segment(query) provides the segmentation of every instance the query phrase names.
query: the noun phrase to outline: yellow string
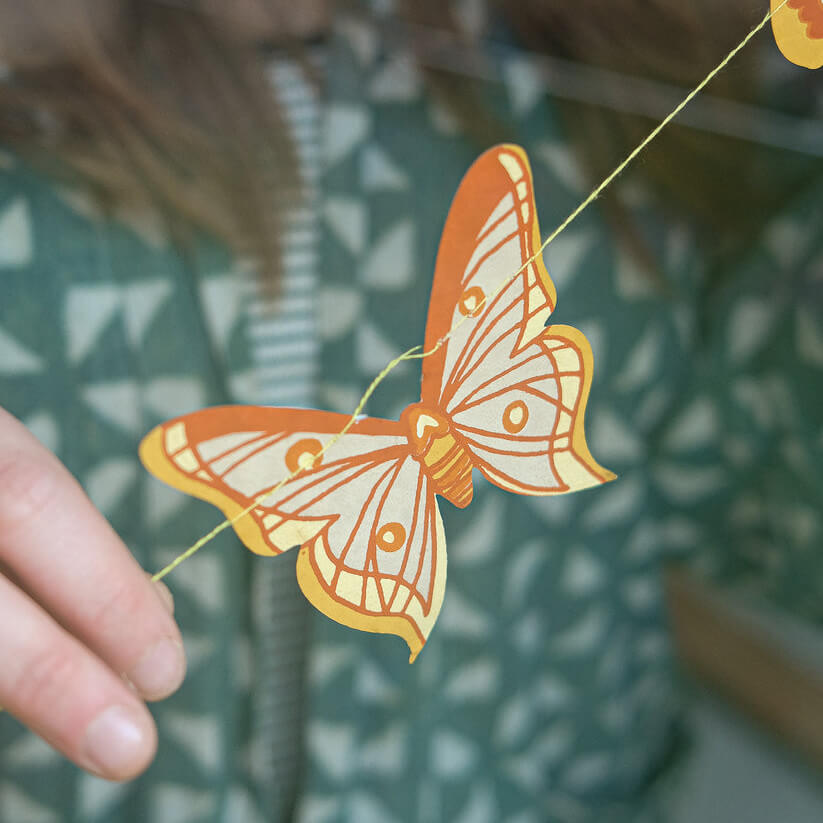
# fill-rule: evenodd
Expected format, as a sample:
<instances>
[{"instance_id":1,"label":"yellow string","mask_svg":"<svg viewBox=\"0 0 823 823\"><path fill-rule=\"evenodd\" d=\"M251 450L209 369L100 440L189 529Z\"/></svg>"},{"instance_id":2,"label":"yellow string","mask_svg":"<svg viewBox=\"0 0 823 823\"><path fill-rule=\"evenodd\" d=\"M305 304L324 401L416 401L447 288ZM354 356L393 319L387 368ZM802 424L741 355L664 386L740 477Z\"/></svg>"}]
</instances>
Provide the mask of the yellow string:
<instances>
[{"instance_id":1,"label":"yellow string","mask_svg":"<svg viewBox=\"0 0 823 823\"><path fill-rule=\"evenodd\" d=\"M250 505L232 517L222 522L153 576L152 580L160 580L227 528L249 513L264 500L274 494L288 482L308 468L350 430L373 393L391 371L402 362L431 356L468 320L477 316L477 309L495 297L540 256L545 249L619 176L660 133L730 62L789 0L784 0L775 10L770 10L756 26L688 94L631 152L563 221L547 238L533 255L526 260L518 270L505 278L489 296L485 296L471 314L465 315L440 338L429 351L421 351L423 346L417 345L393 359L373 380L361 398L350 418L342 430L327 441L310 462L287 475L277 484L254 499Z\"/></svg>"}]
</instances>

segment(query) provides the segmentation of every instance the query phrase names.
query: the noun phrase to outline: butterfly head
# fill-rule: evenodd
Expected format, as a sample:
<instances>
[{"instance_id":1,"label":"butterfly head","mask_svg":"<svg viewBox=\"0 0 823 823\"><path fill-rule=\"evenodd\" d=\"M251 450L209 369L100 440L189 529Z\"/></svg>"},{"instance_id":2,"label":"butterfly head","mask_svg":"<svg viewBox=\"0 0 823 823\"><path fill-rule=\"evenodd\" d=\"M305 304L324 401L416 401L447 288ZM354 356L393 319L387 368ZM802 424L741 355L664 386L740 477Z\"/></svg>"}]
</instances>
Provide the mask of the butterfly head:
<instances>
[{"instance_id":1,"label":"butterfly head","mask_svg":"<svg viewBox=\"0 0 823 823\"><path fill-rule=\"evenodd\" d=\"M428 409L423 403L416 403L409 406L404 410L401 420L406 425L408 438L415 454L420 457L430 450L435 440L447 435L450 427L447 418L435 410Z\"/></svg>"}]
</instances>

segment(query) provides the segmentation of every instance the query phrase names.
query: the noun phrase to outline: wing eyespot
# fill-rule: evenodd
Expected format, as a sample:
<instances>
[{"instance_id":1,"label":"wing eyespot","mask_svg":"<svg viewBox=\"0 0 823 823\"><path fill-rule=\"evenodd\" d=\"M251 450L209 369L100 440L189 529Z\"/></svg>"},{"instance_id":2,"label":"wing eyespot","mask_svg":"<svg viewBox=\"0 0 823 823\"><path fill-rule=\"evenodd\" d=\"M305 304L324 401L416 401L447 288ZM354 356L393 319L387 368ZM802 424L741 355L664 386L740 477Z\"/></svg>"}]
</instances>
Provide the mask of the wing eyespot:
<instances>
[{"instance_id":1,"label":"wing eyespot","mask_svg":"<svg viewBox=\"0 0 823 823\"><path fill-rule=\"evenodd\" d=\"M378 548L386 552L394 552L399 550L405 545L406 539L406 531L402 524L398 522L391 522L382 526L378 531L376 535L376 543Z\"/></svg>"},{"instance_id":2,"label":"wing eyespot","mask_svg":"<svg viewBox=\"0 0 823 823\"><path fill-rule=\"evenodd\" d=\"M482 308L485 302L485 295L482 289L478 286L471 286L463 292L458 303L458 309L463 316L475 316Z\"/></svg>"},{"instance_id":3,"label":"wing eyespot","mask_svg":"<svg viewBox=\"0 0 823 823\"><path fill-rule=\"evenodd\" d=\"M322 454L318 459L318 455L322 450L322 444L317 438L305 438L296 442L288 449L285 459L286 465L289 471L293 473L309 468L322 462Z\"/></svg>"},{"instance_id":4,"label":"wing eyespot","mask_svg":"<svg viewBox=\"0 0 823 823\"><path fill-rule=\"evenodd\" d=\"M503 426L508 433L513 434L519 433L526 425L528 421L529 413L528 407L523 400L515 400L507 405L503 413L502 420Z\"/></svg>"}]
</instances>

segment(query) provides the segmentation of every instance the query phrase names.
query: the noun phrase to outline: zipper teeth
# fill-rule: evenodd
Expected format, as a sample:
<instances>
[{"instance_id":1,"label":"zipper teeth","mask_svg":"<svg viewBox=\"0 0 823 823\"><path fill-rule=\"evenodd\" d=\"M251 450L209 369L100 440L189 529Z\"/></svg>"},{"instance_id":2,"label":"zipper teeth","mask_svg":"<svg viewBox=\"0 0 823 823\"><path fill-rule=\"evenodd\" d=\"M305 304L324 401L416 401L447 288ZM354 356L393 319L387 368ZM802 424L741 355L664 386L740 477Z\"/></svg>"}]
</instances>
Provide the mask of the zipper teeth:
<instances>
[{"instance_id":1,"label":"zipper teeth","mask_svg":"<svg viewBox=\"0 0 823 823\"><path fill-rule=\"evenodd\" d=\"M266 293L251 273L244 280L251 356L258 388L258 402L269 405L313 406L318 354L313 296L316 292L319 235L318 180L321 160L320 127L320 104L318 92L294 60L277 56L272 62L268 76L296 145L302 197L295 206L284 196L271 198L282 234L282 279L278 298ZM295 803L302 758L306 656L309 606L298 587L295 574L296 550L258 566L252 590L256 643L256 672L252 710L253 716L252 769L261 802L271 820L287 819Z\"/></svg>"}]
</instances>

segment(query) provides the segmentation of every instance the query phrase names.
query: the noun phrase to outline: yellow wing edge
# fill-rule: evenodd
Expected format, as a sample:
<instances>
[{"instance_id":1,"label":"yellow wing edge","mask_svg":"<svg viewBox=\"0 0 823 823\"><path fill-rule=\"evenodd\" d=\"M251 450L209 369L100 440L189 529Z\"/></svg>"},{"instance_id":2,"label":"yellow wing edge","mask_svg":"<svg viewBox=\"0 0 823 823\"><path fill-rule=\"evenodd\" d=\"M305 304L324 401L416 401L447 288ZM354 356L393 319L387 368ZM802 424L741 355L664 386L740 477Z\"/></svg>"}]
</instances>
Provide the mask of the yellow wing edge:
<instances>
[{"instance_id":1,"label":"yellow wing edge","mask_svg":"<svg viewBox=\"0 0 823 823\"><path fill-rule=\"evenodd\" d=\"M239 538L248 549L257 554L269 557L279 555L264 538L253 518L244 516L244 507L217 489L193 478L178 469L166 455L163 445L164 426L161 424L149 432L140 443L139 454L142 463L149 472L168 485L184 493L215 505L225 516L227 520L232 521L232 526Z\"/></svg>"},{"instance_id":2,"label":"yellow wing edge","mask_svg":"<svg viewBox=\"0 0 823 823\"><path fill-rule=\"evenodd\" d=\"M529 184L531 216L531 254L536 255L534 263L537 274L541 284L544 288L551 302L551 312L557 306L557 293L555 285L545 265L541 251L542 240L539 223L532 169L527 153L521 146L514 144L504 144L499 147L516 155L522 164L525 171L528 176Z\"/></svg>"},{"instance_id":3,"label":"yellow wing edge","mask_svg":"<svg viewBox=\"0 0 823 823\"><path fill-rule=\"evenodd\" d=\"M421 639L407 618L396 616L370 615L361 613L332 598L318 579L310 558L310 546L302 546L297 561L296 570L299 586L312 605L325 615L336 622L353 629L374 633L391 634L401 637L408 645L410 652L409 663L413 663L423 647L425 641Z\"/></svg>"},{"instance_id":4,"label":"yellow wing edge","mask_svg":"<svg viewBox=\"0 0 823 823\"><path fill-rule=\"evenodd\" d=\"M574 327L560 324L547 326L543 340L551 338L566 340L579 350L582 360L583 379L579 394L577 409L571 433L571 443L574 453L582 460L589 471L600 478L602 483L609 482L617 478L617 475L599 464L590 452L585 434L585 414L593 377L594 359L590 344L584 334Z\"/></svg>"}]
</instances>

